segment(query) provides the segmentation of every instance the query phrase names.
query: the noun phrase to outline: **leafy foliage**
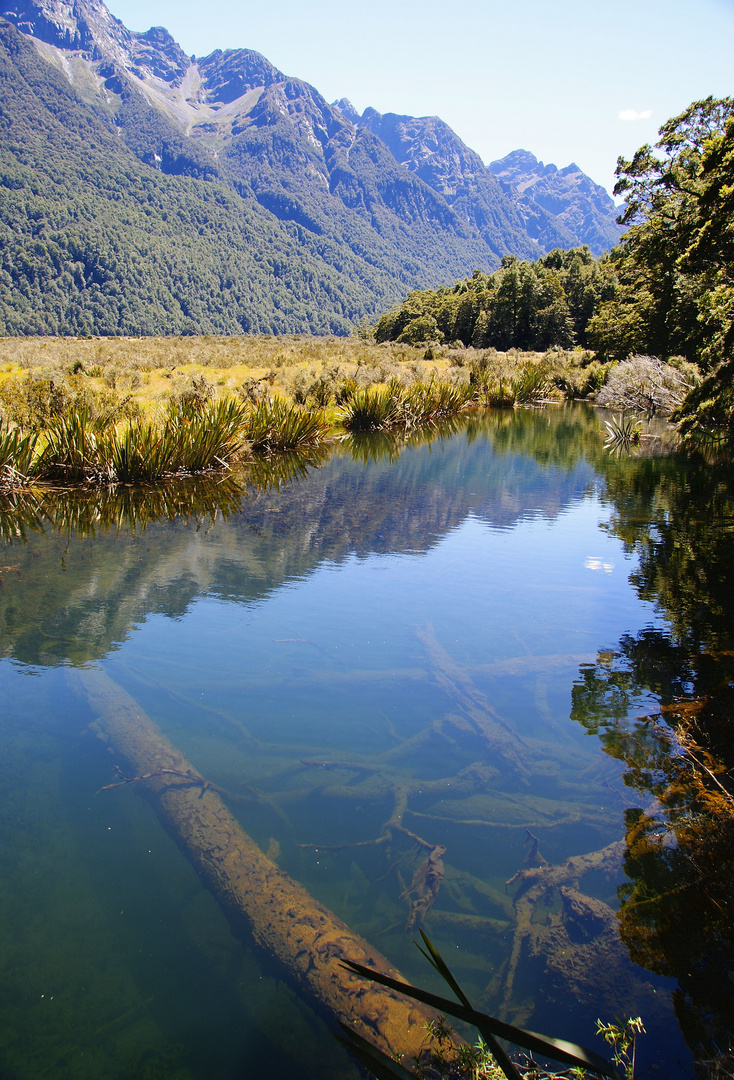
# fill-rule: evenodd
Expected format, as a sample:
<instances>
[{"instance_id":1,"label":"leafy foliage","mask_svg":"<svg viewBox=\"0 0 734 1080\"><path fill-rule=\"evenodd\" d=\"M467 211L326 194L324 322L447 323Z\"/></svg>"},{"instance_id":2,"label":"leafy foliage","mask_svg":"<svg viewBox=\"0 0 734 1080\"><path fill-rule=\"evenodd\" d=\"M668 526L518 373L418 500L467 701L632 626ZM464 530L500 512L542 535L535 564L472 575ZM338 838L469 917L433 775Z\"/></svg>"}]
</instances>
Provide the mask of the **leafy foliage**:
<instances>
[{"instance_id":1,"label":"leafy foliage","mask_svg":"<svg viewBox=\"0 0 734 1080\"><path fill-rule=\"evenodd\" d=\"M401 305L382 317L376 325L375 336L378 342L392 340L413 344L419 341L459 342L481 348L540 350L586 343L586 328L596 306L613 288L613 284L603 271L604 263L597 260L584 247L566 251L556 250L534 262L522 262L513 256L504 257L500 268L490 275L476 271L472 276L449 287L411 293Z\"/></svg>"},{"instance_id":2,"label":"leafy foliage","mask_svg":"<svg viewBox=\"0 0 734 1080\"><path fill-rule=\"evenodd\" d=\"M37 438L37 432L23 433L19 428L6 424L0 419L0 488L4 484L25 480L31 469Z\"/></svg>"},{"instance_id":3,"label":"leafy foliage","mask_svg":"<svg viewBox=\"0 0 734 1080\"><path fill-rule=\"evenodd\" d=\"M679 355L713 373L723 364L720 388L713 383L692 395L679 414L686 421L685 432L689 440L724 437L730 426L731 375L728 370L734 333L734 98L708 98L693 103L683 113L664 124L656 147L642 146L630 161L619 158L615 192L627 198L623 221L631 226L609 260L618 282L613 296L603 300L589 327L590 342L604 358L623 360L632 353L648 353L666 357Z\"/></svg>"},{"instance_id":4,"label":"leafy foliage","mask_svg":"<svg viewBox=\"0 0 734 1080\"><path fill-rule=\"evenodd\" d=\"M734 1023L730 975L734 961L731 867L734 854L734 691L731 542L734 526L730 468L693 459L682 474L670 473L661 461L638 469L631 485L628 460L610 458L607 463L607 497L620 514L613 513L611 526L640 564L632 577L641 599L656 605L670 629L647 628L634 637L625 634L615 649L600 653L595 664L583 667L573 691L572 716L599 737L607 753L625 763L625 785L641 794L642 805L626 810L627 846L625 869L629 880L621 889L620 929L634 961L678 980L674 1003L684 1035L696 1056L707 1060L726 1048Z\"/></svg>"},{"instance_id":5,"label":"leafy foliage","mask_svg":"<svg viewBox=\"0 0 734 1080\"><path fill-rule=\"evenodd\" d=\"M164 413L151 421L138 417L118 427L108 425L103 417L94 417L88 407L72 408L53 416L41 432L23 433L18 427L0 425L0 486L11 488L31 478L76 484L86 481L129 484L153 482L172 475L188 475L227 468L232 462L241 460L246 448L258 455L276 452L317 450L330 428L322 413L278 399L264 399L254 405L241 398L226 396L217 399L173 398Z\"/></svg>"},{"instance_id":6,"label":"leafy foliage","mask_svg":"<svg viewBox=\"0 0 734 1080\"><path fill-rule=\"evenodd\" d=\"M341 408L341 421L345 429L352 432L360 432L382 430L400 426L407 427L419 424L425 424L456 415L475 401L475 392L471 384L459 384L446 380L432 378L428 383L417 382L406 389L394 378L386 385L351 391Z\"/></svg>"},{"instance_id":7,"label":"leafy foliage","mask_svg":"<svg viewBox=\"0 0 734 1080\"><path fill-rule=\"evenodd\" d=\"M629 1017L625 1022L610 1022L604 1023L600 1020L597 1021L597 1031L612 1048L614 1064L622 1067L626 1080L634 1080L636 1052L636 1044L638 1036L646 1032L641 1017Z\"/></svg>"},{"instance_id":8,"label":"leafy foliage","mask_svg":"<svg viewBox=\"0 0 734 1080\"><path fill-rule=\"evenodd\" d=\"M245 428L246 436L254 451L267 453L299 450L303 451L318 445L327 433L329 426L320 410L314 411L286 401L280 398L269 399L264 398L245 414Z\"/></svg>"}]
</instances>

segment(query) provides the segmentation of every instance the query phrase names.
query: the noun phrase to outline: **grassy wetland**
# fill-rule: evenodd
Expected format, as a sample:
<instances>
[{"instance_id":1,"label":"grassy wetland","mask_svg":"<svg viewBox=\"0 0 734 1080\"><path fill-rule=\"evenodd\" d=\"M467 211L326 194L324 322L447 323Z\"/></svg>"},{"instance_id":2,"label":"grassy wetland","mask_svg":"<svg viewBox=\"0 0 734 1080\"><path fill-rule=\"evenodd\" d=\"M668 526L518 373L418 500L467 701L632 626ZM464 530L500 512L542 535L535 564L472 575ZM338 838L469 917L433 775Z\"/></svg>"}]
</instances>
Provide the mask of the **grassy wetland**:
<instances>
[{"instance_id":1,"label":"grassy wetland","mask_svg":"<svg viewBox=\"0 0 734 1080\"><path fill-rule=\"evenodd\" d=\"M607 370L584 351L529 353L373 342L361 339L325 339L302 337L276 338L3 339L0 343L0 468L5 486L33 480L44 482L148 483L166 476L221 469L256 455L307 448L342 433L412 427L440 420L474 407L508 406L586 396L603 384Z\"/></svg>"}]
</instances>

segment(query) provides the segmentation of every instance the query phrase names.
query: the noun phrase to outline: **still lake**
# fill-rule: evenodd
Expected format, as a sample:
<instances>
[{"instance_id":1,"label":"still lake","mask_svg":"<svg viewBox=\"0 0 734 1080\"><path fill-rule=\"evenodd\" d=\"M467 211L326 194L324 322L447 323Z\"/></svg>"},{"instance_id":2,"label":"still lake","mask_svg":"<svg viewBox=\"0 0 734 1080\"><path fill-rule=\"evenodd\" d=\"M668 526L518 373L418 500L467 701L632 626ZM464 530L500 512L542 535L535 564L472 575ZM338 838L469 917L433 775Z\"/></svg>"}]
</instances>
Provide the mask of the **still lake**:
<instances>
[{"instance_id":1,"label":"still lake","mask_svg":"<svg viewBox=\"0 0 734 1080\"><path fill-rule=\"evenodd\" d=\"M675 979L630 962L615 919L626 878L621 860L543 893L523 930L515 909L518 871L600 851L624 839L630 811L649 809L654 796L624 784L625 763L600 736L599 710L619 708L604 691L589 704L589 687L608 673L627 641L669 642L681 637L676 614L640 567L650 545L670 523L687 482L684 462L645 452L616 459L604 446L602 418L589 407L489 413L407 441L352 438L294 472L178 485L165 495L49 496L0 508L0 1078L11 1080L310 1078L324 1080L358 1075L324 1025L230 928L217 904L162 826L136 783L120 784L112 756L93 732L94 709L79 687L79 673L98 668L135 701L222 795L251 837L282 867L415 982L443 991L411 942L423 925L476 1005L535 1030L604 1050L594 1035L596 1019L641 1014L649 1032L639 1047L644 1067L669 1077L689 1073L690 1054L674 1012ZM413 877L428 850L445 846L443 879L431 906L410 924ZM662 699L653 679L625 686L624 712L630 719L653 713ZM700 517L722 488L698 494ZM380 840L387 822L397 825L390 846Z\"/></svg>"}]
</instances>

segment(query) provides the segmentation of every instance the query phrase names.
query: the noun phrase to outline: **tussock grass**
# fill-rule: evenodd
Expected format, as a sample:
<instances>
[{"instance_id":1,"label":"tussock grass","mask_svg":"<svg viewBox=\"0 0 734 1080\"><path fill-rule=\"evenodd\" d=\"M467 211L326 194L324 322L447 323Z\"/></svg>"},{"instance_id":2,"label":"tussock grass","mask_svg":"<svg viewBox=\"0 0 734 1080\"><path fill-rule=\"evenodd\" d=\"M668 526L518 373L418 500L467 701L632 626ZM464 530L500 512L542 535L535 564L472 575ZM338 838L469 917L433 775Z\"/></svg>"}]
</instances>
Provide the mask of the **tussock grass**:
<instances>
[{"instance_id":1,"label":"tussock grass","mask_svg":"<svg viewBox=\"0 0 734 1080\"><path fill-rule=\"evenodd\" d=\"M39 440L40 452L31 462L30 473L43 479L74 483L94 478L99 470L98 437L101 429L93 419L90 410L85 406L53 417Z\"/></svg>"},{"instance_id":2,"label":"tussock grass","mask_svg":"<svg viewBox=\"0 0 734 1080\"><path fill-rule=\"evenodd\" d=\"M138 419L129 424L122 432L113 431L100 448L99 462L101 477L113 482L125 484L154 482L174 471L173 465L178 449L178 440L159 428L156 424Z\"/></svg>"},{"instance_id":3,"label":"tussock grass","mask_svg":"<svg viewBox=\"0 0 734 1080\"><path fill-rule=\"evenodd\" d=\"M246 428L247 408L245 402L229 397L214 400L210 399L200 403L196 401L174 401L170 403L164 419L164 431L173 448L172 471L192 474L223 466L239 457L246 440Z\"/></svg>"},{"instance_id":4,"label":"tussock grass","mask_svg":"<svg viewBox=\"0 0 734 1080\"><path fill-rule=\"evenodd\" d=\"M279 451L301 450L314 447L322 441L328 433L330 427L322 411L309 410L295 403L291 403L279 398L263 399L247 412L245 427L247 439L254 451L269 453Z\"/></svg>"},{"instance_id":5,"label":"tussock grass","mask_svg":"<svg viewBox=\"0 0 734 1080\"><path fill-rule=\"evenodd\" d=\"M349 431L362 432L380 430L406 423L409 417L406 395L398 383L393 382L386 387L376 387L356 390L347 399L341 408L341 421L344 428Z\"/></svg>"},{"instance_id":6,"label":"tussock grass","mask_svg":"<svg viewBox=\"0 0 734 1080\"><path fill-rule=\"evenodd\" d=\"M405 395L408 411L414 423L426 423L456 415L469 406L477 403L473 387L468 383L437 379L433 375L428 383L418 382L408 389Z\"/></svg>"},{"instance_id":7,"label":"tussock grass","mask_svg":"<svg viewBox=\"0 0 734 1080\"><path fill-rule=\"evenodd\" d=\"M36 432L23 433L20 429L3 422L0 417L0 484L13 484L24 481L30 474L38 436Z\"/></svg>"},{"instance_id":8,"label":"tussock grass","mask_svg":"<svg viewBox=\"0 0 734 1080\"><path fill-rule=\"evenodd\" d=\"M376 431L401 426L409 427L414 425L425 424L457 414L477 402L474 388L470 385L432 378L428 383L417 382L406 388L393 378L386 386L354 391L341 406L341 423L346 430L354 432Z\"/></svg>"},{"instance_id":9,"label":"tussock grass","mask_svg":"<svg viewBox=\"0 0 734 1080\"><path fill-rule=\"evenodd\" d=\"M0 485L13 487L32 479L61 483L145 484L176 475L193 475L213 470L221 470L242 459L248 451L256 454L317 449L331 428L322 413L279 399L264 399L254 405L247 400L230 396L217 399L172 399L165 411L151 419L137 418L110 429L85 406L52 418L41 433L25 433L18 427L0 425Z\"/></svg>"}]
</instances>

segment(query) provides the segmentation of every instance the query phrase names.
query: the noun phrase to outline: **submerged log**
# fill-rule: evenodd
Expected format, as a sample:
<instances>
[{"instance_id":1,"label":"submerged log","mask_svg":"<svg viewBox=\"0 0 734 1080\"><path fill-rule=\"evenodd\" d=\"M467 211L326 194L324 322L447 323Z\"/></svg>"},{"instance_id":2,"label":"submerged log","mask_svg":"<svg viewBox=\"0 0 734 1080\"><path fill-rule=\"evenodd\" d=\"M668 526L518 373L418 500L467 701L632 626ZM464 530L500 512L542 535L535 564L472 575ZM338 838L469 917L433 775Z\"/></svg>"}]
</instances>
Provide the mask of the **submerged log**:
<instances>
[{"instance_id":1,"label":"submerged log","mask_svg":"<svg viewBox=\"0 0 734 1080\"><path fill-rule=\"evenodd\" d=\"M466 672L458 666L436 638L433 627L430 623L426 629L417 631L417 636L425 648L435 681L456 702L464 723L483 737L495 757L501 759L503 766L526 780L530 777L526 761L528 754L527 744L501 716L492 708L484 695L476 688Z\"/></svg>"},{"instance_id":2,"label":"submerged log","mask_svg":"<svg viewBox=\"0 0 734 1080\"><path fill-rule=\"evenodd\" d=\"M423 919L432 906L437 896L445 872L442 857L447 851L444 845L436 845L425 860L421 863L415 872L409 888L402 894L401 899L412 897L411 909L405 927L406 935L411 932L419 921Z\"/></svg>"},{"instance_id":3,"label":"submerged log","mask_svg":"<svg viewBox=\"0 0 734 1080\"><path fill-rule=\"evenodd\" d=\"M591 1021L598 1015L642 1015L650 1026L663 1020L667 1002L632 964L620 936L617 915L606 902L580 892L579 879L591 871L613 876L621 865L625 849L624 841L616 841L599 850L567 859L563 864L549 865L533 842L530 862L506 883L518 887L513 899L516 917L512 952L506 969L500 1017L517 1024L532 1024L533 1010L539 1006L566 1009L571 1002L578 1015L585 1015Z\"/></svg>"},{"instance_id":4,"label":"submerged log","mask_svg":"<svg viewBox=\"0 0 734 1080\"><path fill-rule=\"evenodd\" d=\"M419 1055L425 1044L425 1022L436 1017L434 1012L388 989L373 985L342 967L340 960L347 958L405 981L383 956L267 857L245 832L214 789L144 713L131 696L98 669L80 669L75 676L79 693L87 699L96 717L93 727L115 755L143 778L134 786L145 791L161 820L222 907L235 934L253 943L274 960L283 978L330 1023L341 1022L351 1026L390 1055Z\"/></svg>"}]
</instances>

